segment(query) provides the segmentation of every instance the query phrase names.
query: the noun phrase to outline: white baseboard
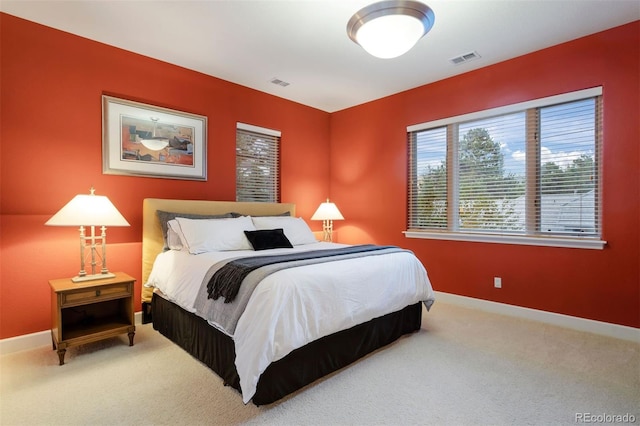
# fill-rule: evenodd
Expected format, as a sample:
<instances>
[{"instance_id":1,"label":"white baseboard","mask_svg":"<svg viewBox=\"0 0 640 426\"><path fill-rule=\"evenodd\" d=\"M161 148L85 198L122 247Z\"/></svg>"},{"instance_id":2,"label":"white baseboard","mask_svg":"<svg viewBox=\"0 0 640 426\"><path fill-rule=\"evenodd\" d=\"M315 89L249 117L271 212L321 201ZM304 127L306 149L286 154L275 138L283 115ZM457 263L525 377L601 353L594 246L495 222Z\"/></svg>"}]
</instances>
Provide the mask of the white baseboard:
<instances>
[{"instance_id":1,"label":"white baseboard","mask_svg":"<svg viewBox=\"0 0 640 426\"><path fill-rule=\"evenodd\" d=\"M621 325L592 320L544 311L506 304L436 291L436 300L448 303L499 314L536 321L579 331L588 332L620 339L636 342L640 342L640 329Z\"/></svg>"},{"instance_id":2,"label":"white baseboard","mask_svg":"<svg viewBox=\"0 0 640 426\"><path fill-rule=\"evenodd\" d=\"M49 330L39 332L33 333L0 340L0 355L3 355L20 351L32 349L44 346L52 346L51 335L51 331ZM136 312L134 318L136 326L142 323L142 312Z\"/></svg>"}]
</instances>

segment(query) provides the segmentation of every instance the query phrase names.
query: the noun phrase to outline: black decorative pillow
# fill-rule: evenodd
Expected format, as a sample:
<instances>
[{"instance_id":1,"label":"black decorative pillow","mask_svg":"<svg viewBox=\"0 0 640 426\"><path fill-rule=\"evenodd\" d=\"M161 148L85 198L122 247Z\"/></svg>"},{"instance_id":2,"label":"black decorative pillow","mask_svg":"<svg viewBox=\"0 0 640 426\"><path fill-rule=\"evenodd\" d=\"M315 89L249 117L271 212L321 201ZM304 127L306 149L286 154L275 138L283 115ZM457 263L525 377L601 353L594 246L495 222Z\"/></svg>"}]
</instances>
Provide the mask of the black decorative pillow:
<instances>
[{"instance_id":1,"label":"black decorative pillow","mask_svg":"<svg viewBox=\"0 0 640 426\"><path fill-rule=\"evenodd\" d=\"M191 219L212 219L233 218L232 213L228 213L215 215L197 214L186 213L172 212L157 210L156 213L161 225L164 244L163 250L165 251L168 250L167 234L168 232L168 222L176 218L177 217L181 217Z\"/></svg>"},{"instance_id":2,"label":"black decorative pillow","mask_svg":"<svg viewBox=\"0 0 640 426\"><path fill-rule=\"evenodd\" d=\"M250 231L244 231L244 232L255 251L278 248L293 248L292 244L286 237L282 228L277 229L262 230Z\"/></svg>"}]
</instances>

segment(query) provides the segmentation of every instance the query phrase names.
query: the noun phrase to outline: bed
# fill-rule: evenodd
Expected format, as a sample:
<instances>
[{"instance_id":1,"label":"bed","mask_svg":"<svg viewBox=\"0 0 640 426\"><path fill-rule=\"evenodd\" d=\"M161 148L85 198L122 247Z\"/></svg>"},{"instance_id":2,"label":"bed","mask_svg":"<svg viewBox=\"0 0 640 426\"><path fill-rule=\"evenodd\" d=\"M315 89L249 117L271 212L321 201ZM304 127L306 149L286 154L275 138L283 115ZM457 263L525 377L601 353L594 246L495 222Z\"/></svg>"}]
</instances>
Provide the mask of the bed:
<instances>
[{"instance_id":1,"label":"bed","mask_svg":"<svg viewBox=\"0 0 640 426\"><path fill-rule=\"evenodd\" d=\"M295 205L286 203L254 203L189 200L145 199L143 205L143 284L142 297L144 322L152 321L154 328L217 373L224 382L240 392L245 403L252 402L256 405L270 404L396 340L420 329L423 308L429 309L434 300L432 288L422 264L409 252L391 247L355 247L309 240L307 223L295 216ZM211 274L229 263L273 255L294 256L307 251L323 256L335 252L338 257L315 260L296 260L296 267L271 271L268 275L255 278L255 289L246 291L248 278L269 266L252 272L236 290L238 300L230 301L229 294L213 299L211 283L207 298L203 279L213 282ZM194 246L210 244L210 238L205 238L202 226L223 226L229 236L233 227L247 220L262 226L245 234L252 239L248 250L221 250L216 246L199 250ZM291 236L291 246L257 251L254 238L268 233L271 239L280 223L285 231L277 231L278 242L283 235ZM175 223L182 224L181 238L190 239L189 244L168 250L167 234ZM243 307L232 327L217 317L202 314L220 309L240 311L235 305ZM363 255L341 253L353 249L378 252ZM166 227L167 219L173 219L172 226ZM220 220L200 221L213 216ZM393 268L402 268L398 274Z\"/></svg>"}]
</instances>

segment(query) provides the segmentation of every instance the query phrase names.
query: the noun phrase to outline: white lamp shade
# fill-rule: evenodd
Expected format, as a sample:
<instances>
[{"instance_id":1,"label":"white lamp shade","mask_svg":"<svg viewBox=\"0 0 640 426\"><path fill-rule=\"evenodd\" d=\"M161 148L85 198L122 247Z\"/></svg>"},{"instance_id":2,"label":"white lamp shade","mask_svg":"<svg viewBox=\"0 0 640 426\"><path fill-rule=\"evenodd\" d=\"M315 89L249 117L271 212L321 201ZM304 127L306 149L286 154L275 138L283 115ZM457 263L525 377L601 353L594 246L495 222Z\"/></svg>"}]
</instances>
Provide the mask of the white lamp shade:
<instances>
[{"instance_id":1,"label":"white lamp shade","mask_svg":"<svg viewBox=\"0 0 640 426\"><path fill-rule=\"evenodd\" d=\"M115 207L106 196L88 195L77 195L44 224L54 226L127 226L131 225L127 221Z\"/></svg>"},{"instance_id":2,"label":"white lamp shade","mask_svg":"<svg viewBox=\"0 0 640 426\"><path fill-rule=\"evenodd\" d=\"M318 208L311 218L311 220L343 220L344 218L339 210L335 204L327 200L327 202L323 202Z\"/></svg>"}]
</instances>

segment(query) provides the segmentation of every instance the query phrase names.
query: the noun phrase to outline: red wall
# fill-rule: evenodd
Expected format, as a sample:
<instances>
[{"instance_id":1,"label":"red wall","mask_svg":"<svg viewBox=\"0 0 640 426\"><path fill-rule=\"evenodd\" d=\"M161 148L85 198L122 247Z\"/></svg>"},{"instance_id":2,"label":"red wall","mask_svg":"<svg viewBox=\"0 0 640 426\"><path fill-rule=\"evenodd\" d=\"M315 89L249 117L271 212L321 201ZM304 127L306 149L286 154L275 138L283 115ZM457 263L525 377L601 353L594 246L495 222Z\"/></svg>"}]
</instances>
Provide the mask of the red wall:
<instances>
[{"instance_id":1,"label":"red wall","mask_svg":"<svg viewBox=\"0 0 640 426\"><path fill-rule=\"evenodd\" d=\"M636 327L640 327L640 150L640 22L633 23L362 105L331 114L331 196L347 220L338 227L341 242L372 241L379 244L396 244L412 249L424 263L436 290L483 299ZM604 109L603 185L603 235L608 244L604 250L569 249L405 238L407 203L407 152L406 127L413 124L587 88L603 85ZM493 276L502 276L503 289L494 289Z\"/></svg>"},{"instance_id":2,"label":"red wall","mask_svg":"<svg viewBox=\"0 0 640 426\"><path fill-rule=\"evenodd\" d=\"M0 13L0 125L0 339L49 329L50 325L49 279L75 275L78 269L76 229L43 226L44 222L77 193L86 193L93 184L98 194L107 195L133 226L109 229L109 269L125 271L139 279L141 274L141 204L146 197L235 200L235 126L237 121L281 130L282 202L297 202L299 214L307 219L328 194L348 220L336 223L340 242L396 244L413 249L426 266L436 290L639 327L640 214L638 196L640 192L639 165L639 22L343 111L330 114L211 77L91 41ZM604 86L605 120L604 175L604 235L608 248L600 251L405 239L400 232L406 228L406 125L598 85ZM101 160L101 94L108 94L208 116L208 180L204 182L103 175ZM503 277L503 289L492 289L492 277Z\"/></svg>"},{"instance_id":3,"label":"red wall","mask_svg":"<svg viewBox=\"0 0 640 426\"><path fill-rule=\"evenodd\" d=\"M122 270L137 278L136 293L139 304L141 265L141 201L148 197L224 200L235 200L235 129L238 121L282 131L281 146L281 201L296 202L298 214L308 219L328 194L329 170L328 164L329 114L324 112L198 73L0 13L1 67L0 193L1 211L0 234L0 339L45 330L50 327L50 294L48 279L75 276L79 269L77 229L44 226L44 222L76 194L87 193L92 184L99 195L107 195L132 226L109 229L109 270ZM107 175L102 175L101 100L102 93L208 116L208 180L204 182ZM315 230L322 225L310 222Z\"/></svg>"}]
</instances>

